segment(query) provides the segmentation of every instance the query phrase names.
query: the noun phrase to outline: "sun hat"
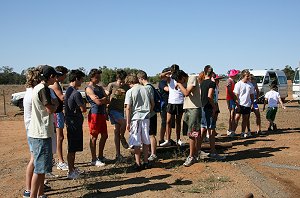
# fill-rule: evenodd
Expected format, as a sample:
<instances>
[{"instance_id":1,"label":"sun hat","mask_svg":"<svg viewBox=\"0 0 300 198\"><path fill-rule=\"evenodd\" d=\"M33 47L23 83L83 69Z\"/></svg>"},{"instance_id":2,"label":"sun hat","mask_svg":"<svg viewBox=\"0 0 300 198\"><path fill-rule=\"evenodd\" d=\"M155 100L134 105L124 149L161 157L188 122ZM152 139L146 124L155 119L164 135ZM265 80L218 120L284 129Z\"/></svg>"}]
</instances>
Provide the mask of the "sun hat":
<instances>
[{"instance_id":1,"label":"sun hat","mask_svg":"<svg viewBox=\"0 0 300 198\"><path fill-rule=\"evenodd\" d=\"M230 77L236 76L236 75L240 73L240 71L238 70L233 69L231 70L230 71L228 75Z\"/></svg>"}]
</instances>

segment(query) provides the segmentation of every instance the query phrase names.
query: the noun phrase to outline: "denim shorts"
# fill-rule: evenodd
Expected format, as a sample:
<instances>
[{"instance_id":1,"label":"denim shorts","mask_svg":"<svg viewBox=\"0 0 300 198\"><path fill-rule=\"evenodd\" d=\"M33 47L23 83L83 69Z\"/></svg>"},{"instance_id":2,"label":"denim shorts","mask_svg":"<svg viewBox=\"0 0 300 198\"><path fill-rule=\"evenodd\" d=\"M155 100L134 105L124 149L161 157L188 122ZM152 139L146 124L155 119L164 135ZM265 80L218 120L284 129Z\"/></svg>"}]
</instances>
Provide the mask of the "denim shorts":
<instances>
[{"instance_id":1,"label":"denim shorts","mask_svg":"<svg viewBox=\"0 0 300 198\"><path fill-rule=\"evenodd\" d=\"M213 112L211 108L206 108L202 107L202 111L201 124L201 128L211 129L215 129L216 127L216 120L214 119L212 114Z\"/></svg>"},{"instance_id":2,"label":"denim shorts","mask_svg":"<svg viewBox=\"0 0 300 198\"><path fill-rule=\"evenodd\" d=\"M230 99L232 100L227 100L228 109L235 109L236 105L234 101L235 100Z\"/></svg>"},{"instance_id":3,"label":"denim shorts","mask_svg":"<svg viewBox=\"0 0 300 198\"><path fill-rule=\"evenodd\" d=\"M117 122L118 124L118 120L123 119L124 119L124 112L120 112L115 110L110 110L109 113L109 118L111 122L112 125L116 124Z\"/></svg>"},{"instance_id":4,"label":"denim shorts","mask_svg":"<svg viewBox=\"0 0 300 198\"><path fill-rule=\"evenodd\" d=\"M60 113L54 113L54 117L55 125L56 128L64 128L64 116L63 112L58 112Z\"/></svg>"},{"instance_id":5,"label":"denim shorts","mask_svg":"<svg viewBox=\"0 0 300 198\"><path fill-rule=\"evenodd\" d=\"M39 138L35 138L29 137L30 144L32 145L34 161L34 173L37 174L43 174L52 172L52 142L51 138L45 138L47 139Z\"/></svg>"}]
</instances>

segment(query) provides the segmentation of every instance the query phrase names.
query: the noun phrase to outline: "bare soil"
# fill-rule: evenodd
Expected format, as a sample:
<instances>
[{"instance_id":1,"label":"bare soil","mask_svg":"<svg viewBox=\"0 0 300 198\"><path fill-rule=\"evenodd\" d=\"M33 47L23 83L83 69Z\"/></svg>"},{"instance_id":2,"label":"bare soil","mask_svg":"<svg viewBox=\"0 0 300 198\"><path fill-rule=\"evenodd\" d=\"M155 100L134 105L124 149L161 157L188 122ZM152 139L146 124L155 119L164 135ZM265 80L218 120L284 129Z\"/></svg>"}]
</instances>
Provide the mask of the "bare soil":
<instances>
[{"instance_id":1,"label":"bare soil","mask_svg":"<svg viewBox=\"0 0 300 198\"><path fill-rule=\"evenodd\" d=\"M76 165L85 172L84 176L77 180L68 180L66 176L67 172L57 170L54 166L53 173L59 177L48 180L52 190L46 194L50 197L250 197L251 193L256 197L300 197L300 132L299 105L295 102L288 102L286 110L279 109L276 119L278 130L267 135L245 139L236 138L230 140L226 135L228 114L224 97L224 85L222 81L221 86L219 103L221 111L217 124L217 132L222 136L217 139L218 142L232 142L232 148L218 150L219 153L227 157L224 162L205 160L199 162L190 167L182 167L183 163L188 154L188 150L170 150L158 153L159 161L154 164L152 168L134 173L130 167L133 162L133 156L129 151L122 148L122 154L127 157L127 162L122 164L115 164L113 159L115 155L113 139L113 126L108 122L109 137L104 152L109 161L105 167L93 167L89 165L91 159L89 149L89 136L86 119L84 123L84 151L76 155ZM10 105L10 97L12 93L25 90L23 86L14 85L8 86L0 86L0 193L0 197L21 197L25 186L25 170L30 156L28 148L22 115L13 116L19 112L18 108ZM265 118L265 112L261 111L262 123L262 129L267 131L267 122ZM5 90L7 116L3 116L4 112L2 91ZM251 114L251 129L255 132L255 116ZM66 156L67 144L64 140L64 156ZM188 141L186 136L183 140Z\"/></svg>"}]
</instances>

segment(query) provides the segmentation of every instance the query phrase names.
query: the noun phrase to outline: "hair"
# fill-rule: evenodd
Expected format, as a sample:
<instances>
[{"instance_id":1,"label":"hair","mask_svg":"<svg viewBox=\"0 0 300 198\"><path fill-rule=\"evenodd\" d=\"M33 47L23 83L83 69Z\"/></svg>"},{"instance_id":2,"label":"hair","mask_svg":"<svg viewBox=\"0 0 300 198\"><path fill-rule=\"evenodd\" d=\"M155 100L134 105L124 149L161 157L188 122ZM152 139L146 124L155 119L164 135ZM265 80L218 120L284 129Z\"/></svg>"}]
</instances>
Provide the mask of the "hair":
<instances>
[{"instance_id":1,"label":"hair","mask_svg":"<svg viewBox=\"0 0 300 198\"><path fill-rule=\"evenodd\" d=\"M124 80L126 78L127 74L127 72L121 69L122 70L117 70L116 73L116 79Z\"/></svg>"},{"instance_id":2,"label":"hair","mask_svg":"<svg viewBox=\"0 0 300 198\"><path fill-rule=\"evenodd\" d=\"M69 71L66 67L62 66L57 66L56 65L55 70L62 73L63 75L68 73Z\"/></svg>"},{"instance_id":3,"label":"hair","mask_svg":"<svg viewBox=\"0 0 300 198\"><path fill-rule=\"evenodd\" d=\"M170 70L172 74L179 70L179 66L176 64L172 64L174 65L171 65L169 70Z\"/></svg>"},{"instance_id":4,"label":"hair","mask_svg":"<svg viewBox=\"0 0 300 198\"><path fill-rule=\"evenodd\" d=\"M199 73L198 80L199 83L203 83L202 82L205 78L205 76L204 71L203 71Z\"/></svg>"},{"instance_id":5,"label":"hair","mask_svg":"<svg viewBox=\"0 0 300 198\"><path fill-rule=\"evenodd\" d=\"M213 69L210 65L206 65L204 68L204 74L211 77L213 74Z\"/></svg>"},{"instance_id":6,"label":"hair","mask_svg":"<svg viewBox=\"0 0 300 198\"><path fill-rule=\"evenodd\" d=\"M249 71L250 70L244 69L246 70L242 70L241 75L243 79L246 75L251 75Z\"/></svg>"},{"instance_id":7,"label":"hair","mask_svg":"<svg viewBox=\"0 0 300 198\"><path fill-rule=\"evenodd\" d=\"M170 70L169 66L168 68L164 68L162 71L162 73L164 73L170 71Z\"/></svg>"},{"instance_id":8,"label":"hair","mask_svg":"<svg viewBox=\"0 0 300 198\"><path fill-rule=\"evenodd\" d=\"M91 78L95 77L98 73L99 75L103 72L101 70L97 69L91 69L90 73L89 71L89 77L91 81Z\"/></svg>"},{"instance_id":9,"label":"hair","mask_svg":"<svg viewBox=\"0 0 300 198\"><path fill-rule=\"evenodd\" d=\"M39 75L38 76L38 80L41 81L46 81L47 82L52 75L51 76L47 76L43 75L43 68L44 66L53 67L49 65L39 65L35 68L38 70Z\"/></svg>"},{"instance_id":10,"label":"hair","mask_svg":"<svg viewBox=\"0 0 300 198\"><path fill-rule=\"evenodd\" d=\"M139 83L138 77L134 74L129 74L131 75L126 76L125 81L126 84L135 84Z\"/></svg>"},{"instance_id":11,"label":"hair","mask_svg":"<svg viewBox=\"0 0 300 198\"><path fill-rule=\"evenodd\" d=\"M275 84L270 84L270 89L273 90L277 91L278 90L278 86Z\"/></svg>"},{"instance_id":12,"label":"hair","mask_svg":"<svg viewBox=\"0 0 300 198\"><path fill-rule=\"evenodd\" d=\"M32 88L36 86L36 85L40 83L39 77L40 75L40 70L37 68L28 68L25 75L26 75L26 80L25 87L28 88Z\"/></svg>"},{"instance_id":13,"label":"hair","mask_svg":"<svg viewBox=\"0 0 300 198\"><path fill-rule=\"evenodd\" d=\"M174 71L176 72L172 74L172 79L173 79L178 82L179 81L183 79L183 78L187 78L188 77L188 73L187 75L183 70L176 70L178 71Z\"/></svg>"},{"instance_id":14,"label":"hair","mask_svg":"<svg viewBox=\"0 0 300 198\"><path fill-rule=\"evenodd\" d=\"M69 74L69 81L71 82L75 82L73 81L79 80L84 77L85 77L85 74L81 71L77 69L78 70L71 70Z\"/></svg>"},{"instance_id":15,"label":"hair","mask_svg":"<svg viewBox=\"0 0 300 198\"><path fill-rule=\"evenodd\" d=\"M148 80L148 77L146 72L142 70L139 70L137 74L137 78L141 78L145 80Z\"/></svg>"}]
</instances>

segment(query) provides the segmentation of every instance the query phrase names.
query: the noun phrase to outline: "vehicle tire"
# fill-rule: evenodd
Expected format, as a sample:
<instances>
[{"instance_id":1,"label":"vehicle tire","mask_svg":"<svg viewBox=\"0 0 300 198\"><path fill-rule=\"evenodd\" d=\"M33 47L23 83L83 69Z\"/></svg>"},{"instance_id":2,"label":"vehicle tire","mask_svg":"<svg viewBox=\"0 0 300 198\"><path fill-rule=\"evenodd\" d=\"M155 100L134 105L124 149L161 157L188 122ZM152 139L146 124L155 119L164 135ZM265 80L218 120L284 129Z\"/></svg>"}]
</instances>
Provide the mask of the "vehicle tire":
<instances>
[{"instance_id":1,"label":"vehicle tire","mask_svg":"<svg viewBox=\"0 0 300 198\"><path fill-rule=\"evenodd\" d=\"M23 102L23 98L18 101L18 105L17 105L22 111L24 109Z\"/></svg>"}]
</instances>

